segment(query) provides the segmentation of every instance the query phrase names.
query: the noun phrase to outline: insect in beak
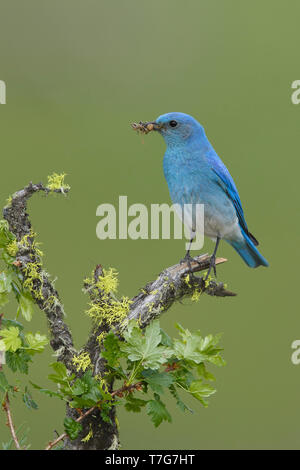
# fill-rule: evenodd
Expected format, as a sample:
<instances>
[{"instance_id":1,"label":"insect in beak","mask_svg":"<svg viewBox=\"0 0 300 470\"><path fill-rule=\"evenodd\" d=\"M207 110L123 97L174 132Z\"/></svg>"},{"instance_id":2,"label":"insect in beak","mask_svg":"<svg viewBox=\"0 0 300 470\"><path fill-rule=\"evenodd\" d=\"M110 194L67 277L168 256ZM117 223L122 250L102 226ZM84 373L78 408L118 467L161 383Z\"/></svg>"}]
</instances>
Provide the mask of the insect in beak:
<instances>
[{"instance_id":1,"label":"insect in beak","mask_svg":"<svg viewBox=\"0 0 300 470\"><path fill-rule=\"evenodd\" d=\"M162 126L161 125L156 123L157 122L144 122L140 121L139 123L132 123L131 125L133 129L140 132L144 134L147 134L152 131L156 131L160 130Z\"/></svg>"}]
</instances>

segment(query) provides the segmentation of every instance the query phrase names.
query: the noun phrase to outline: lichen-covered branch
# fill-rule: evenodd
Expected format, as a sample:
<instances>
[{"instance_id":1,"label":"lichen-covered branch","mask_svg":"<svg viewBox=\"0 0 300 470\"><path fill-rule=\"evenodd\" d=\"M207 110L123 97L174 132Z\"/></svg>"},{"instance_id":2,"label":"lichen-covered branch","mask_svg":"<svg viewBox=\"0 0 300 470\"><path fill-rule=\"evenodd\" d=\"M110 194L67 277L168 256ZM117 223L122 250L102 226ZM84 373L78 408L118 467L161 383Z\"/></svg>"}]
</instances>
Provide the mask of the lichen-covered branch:
<instances>
[{"instance_id":1,"label":"lichen-covered branch","mask_svg":"<svg viewBox=\"0 0 300 470\"><path fill-rule=\"evenodd\" d=\"M133 298L128 317L129 320L133 319L138 320L141 328L145 327L153 320L169 309L174 302L188 296L198 299L204 293L213 296L224 297L231 296L235 296L236 294L226 289L226 286L222 283L217 283L213 280L209 280L205 281L203 277L198 277L193 274L208 269L210 262L210 257L207 253L196 257L189 263L185 262L177 264L166 269L160 273L156 280L147 284L136 297ZM223 258L216 258L216 265L226 262L227 260Z\"/></svg>"},{"instance_id":2,"label":"lichen-covered branch","mask_svg":"<svg viewBox=\"0 0 300 470\"><path fill-rule=\"evenodd\" d=\"M8 205L4 208L3 213L4 218L8 223L9 229L16 237L12 244L11 250L16 260L12 263L19 269L23 276L23 285L31 294L34 300L41 310L46 314L48 321L51 334L51 340L50 344L57 355L58 360L66 364L68 368L72 367L72 358L74 354L73 342L71 333L64 321L64 310L57 291L51 281L47 272L43 269L41 260L42 252L39 250L27 211L27 204L28 200L34 193L41 192L48 194L51 192L65 193L69 190L68 186L56 187L51 178L48 186L44 186L42 183L36 184L29 183L26 187L15 193L10 199Z\"/></svg>"},{"instance_id":3,"label":"lichen-covered branch","mask_svg":"<svg viewBox=\"0 0 300 470\"><path fill-rule=\"evenodd\" d=\"M27 211L27 202L32 195L38 192L47 194L51 192L66 193L70 188L63 184L63 175L54 175L49 178L47 186L31 183L13 195L4 209L3 214L12 238L6 250L9 261L21 274L23 288L30 293L35 302L46 315L51 333L51 345L57 356L57 360L64 363L69 371L75 372L77 377L81 376L86 367L90 367L101 384L107 371L107 364L101 353L103 349L103 340L111 329L121 338L124 329L130 320L137 320L141 328L145 328L148 324L170 308L174 302L188 296L197 301L203 293L213 296L224 297L237 295L227 289L225 285L210 278L196 276L195 273L205 271L210 266L210 255L200 255L189 262L181 262L162 271L154 281L150 282L132 299L125 297L118 299L116 295L118 281L114 269L104 270L101 265L97 265L90 279L85 280L84 287L90 298L89 308L87 313L93 322L93 327L86 343L78 354L74 349L72 335L64 320L64 309L57 292L42 264L42 253L39 248ZM82 430L76 439L70 440L65 433L49 445L49 449L62 440L66 449L80 450L105 449L116 450L119 446L119 436L114 405L109 411L107 416L103 414L100 406L94 406L90 409L80 410L80 417L77 410L67 405L67 416L82 424ZM106 386L112 396L118 392L113 392L113 379L107 379ZM216 258L216 265L226 262L225 258ZM86 435L93 435L88 441ZM128 387L125 382L124 387Z\"/></svg>"},{"instance_id":4,"label":"lichen-covered branch","mask_svg":"<svg viewBox=\"0 0 300 470\"><path fill-rule=\"evenodd\" d=\"M119 446L119 434L116 419L116 411L114 406L109 412L109 420L104 420L101 414L101 410L98 406L85 411L81 418L77 418L77 411L67 406L67 416L72 418L82 424L82 430L79 434L78 438L72 441L65 436L65 448L71 450L100 450L105 449L116 450ZM87 342L80 352L88 357L93 368L93 376L104 377L106 370L106 362L101 356L101 348L102 350L101 338L109 331L110 327L109 323L105 317L102 322L99 317L94 318L92 330ZM99 280L103 277L104 273L101 265L97 265L94 271L91 279L86 279L84 283L84 290L89 294L90 300L90 311L96 313L102 309L109 312L112 304L114 302L108 290L102 289ZM94 438L86 442L82 440L90 431ZM113 394L112 390L113 386L113 382L107 383L108 389Z\"/></svg>"}]
</instances>

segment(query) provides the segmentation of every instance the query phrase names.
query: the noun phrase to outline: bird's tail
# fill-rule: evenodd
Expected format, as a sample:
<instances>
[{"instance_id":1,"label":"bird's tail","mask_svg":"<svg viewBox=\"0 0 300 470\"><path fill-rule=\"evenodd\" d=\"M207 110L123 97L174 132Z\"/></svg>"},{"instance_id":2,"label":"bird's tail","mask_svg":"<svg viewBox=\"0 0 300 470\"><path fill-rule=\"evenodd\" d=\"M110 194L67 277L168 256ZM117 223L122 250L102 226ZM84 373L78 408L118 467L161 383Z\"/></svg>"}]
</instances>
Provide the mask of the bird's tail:
<instances>
[{"instance_id":1,"label":"bird's tail","mask_svg":"<svg viewBox=\"0 0 300 470\"><path fill-rule=\"evenodd\" d=\"M255 268L261 265L267 267L270 265L267 261L260 253L249 236L245 233L243 229L241 230L243 237L242 241L238 241L227 240L231 245L239 254L248 266L252 268Z\"/></svg>"}]
</instances>

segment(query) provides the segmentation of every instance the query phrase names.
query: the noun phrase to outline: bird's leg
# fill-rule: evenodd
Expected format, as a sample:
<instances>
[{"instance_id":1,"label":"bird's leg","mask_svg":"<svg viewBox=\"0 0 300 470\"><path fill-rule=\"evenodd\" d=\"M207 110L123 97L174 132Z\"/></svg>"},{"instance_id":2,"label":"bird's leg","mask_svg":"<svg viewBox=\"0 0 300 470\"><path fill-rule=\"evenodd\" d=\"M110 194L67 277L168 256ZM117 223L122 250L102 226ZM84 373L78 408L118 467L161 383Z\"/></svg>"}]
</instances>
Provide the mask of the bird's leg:
<instances>
[{"instance_id":1,"label":"bird's leg","mask_svg":"<svg viewBox=\"0 0 300 470\"><path fill-rule=\"evenodd\" d=\"M193 259L194 258L190 255L191 245L194 239L195 235L195 231L193 229L191 232L190 238L189 245L184 258L180 261L181 264L187 262L190 269L191 269L191 265L190 263Z\"/></svg>"},{"instance_id":2,"label":"bird's leg","mask_svg":"<svg viewBox=\"0 0 300 470\"><path fill-rule=\"evenodd\" d=\"M216 259L216 255L218 247L220 241L220 237L217 237L215 248L210 260L210 264L208 269L207 274L205 278L205 282L207 280L211 271L212 268L216 277L216 265L215 263Z\"/></svg>"},{"instance_id":3,"label":"bird's leg","mask_svg":"<svg viewBox=\"0 0 300 470\"><path fill-rule=\"evenodd\" d=\"M184 263L188 263L187 264L190 272L191 278L195 278L195 276L192 270L191 263L191 261L194 261L194 259L190 254L191 246L193 241L195 237L195 230L192 229L191 232L189 244L185 256L180 262L180 264Z\"/></svg>"}]
</instances>

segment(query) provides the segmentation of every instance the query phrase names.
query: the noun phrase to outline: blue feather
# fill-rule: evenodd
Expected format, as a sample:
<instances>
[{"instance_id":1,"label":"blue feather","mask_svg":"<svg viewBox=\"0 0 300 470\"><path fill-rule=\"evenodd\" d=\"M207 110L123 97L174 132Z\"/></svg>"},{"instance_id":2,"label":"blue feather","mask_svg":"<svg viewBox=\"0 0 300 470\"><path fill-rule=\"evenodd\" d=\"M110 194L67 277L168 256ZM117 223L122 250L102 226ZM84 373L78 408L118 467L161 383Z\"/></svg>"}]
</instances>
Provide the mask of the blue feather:
<instances>
[{"instance_id":1,"label":"blue feather","mask_svg":"<svg viewBox=\"0 0 300 470\"><path fill-rule=\"evenodd\" d=\"M255 268L261 265L267 267L270 265L265 258L261 254L255 246L249 236L245 233L242 228L242 232L244 239L242 242L239 242L230 240L226 240L238 253L250 268Z\"/></svg>"}]
</instances>

